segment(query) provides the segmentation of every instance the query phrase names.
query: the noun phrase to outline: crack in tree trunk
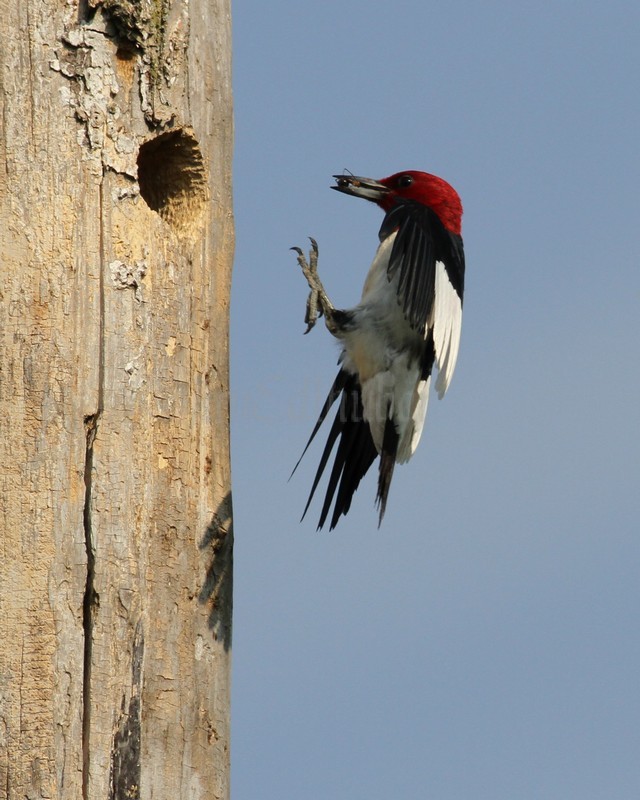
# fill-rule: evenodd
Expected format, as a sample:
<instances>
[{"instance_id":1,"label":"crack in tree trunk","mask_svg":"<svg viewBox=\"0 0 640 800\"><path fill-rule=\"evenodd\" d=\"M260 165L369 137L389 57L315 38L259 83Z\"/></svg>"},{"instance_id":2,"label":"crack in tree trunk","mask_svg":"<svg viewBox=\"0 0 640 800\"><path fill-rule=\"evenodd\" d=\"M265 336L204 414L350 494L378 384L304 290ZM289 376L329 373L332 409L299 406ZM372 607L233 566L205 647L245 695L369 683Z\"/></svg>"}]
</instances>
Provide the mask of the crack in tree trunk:
<instances>
[{"instance_id":1,"label":"crack in tree trunk","mask_svg":"<svg viewBox=\"0 0 640 800\"><path fill-rule=\"evenodd\" d=\"M90 742L91 720L91 680L94 610L100 601L95 590L95 552L92 540L92 524L91 513L93 458L93 445L96 437L99 412L85 417L86 441L84 471L85 495L83 513L83 520L86 555L86 579L83 603L83 629L84 639L83 662L82 719L82 786L83 800L89 800L89 781L91 750Z\"/></svg>"}]
</instances>

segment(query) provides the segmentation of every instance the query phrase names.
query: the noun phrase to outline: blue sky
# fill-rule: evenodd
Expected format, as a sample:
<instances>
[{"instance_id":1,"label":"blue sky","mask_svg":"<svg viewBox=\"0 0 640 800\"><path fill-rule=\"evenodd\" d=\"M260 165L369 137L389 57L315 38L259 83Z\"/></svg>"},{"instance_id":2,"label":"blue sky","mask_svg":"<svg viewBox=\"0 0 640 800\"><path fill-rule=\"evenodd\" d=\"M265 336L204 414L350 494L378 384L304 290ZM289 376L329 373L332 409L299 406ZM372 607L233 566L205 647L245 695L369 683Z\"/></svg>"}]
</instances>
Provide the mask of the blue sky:
<instances>
[{"instance_id":1,"label":"blue sky","mask_svg":"<svg viewBox=\"0 0 640 800\"><path fill-rule=\"evenodd\" d=\"M639 6L634 2L479 3L246 1L233 8L236 145L234 172L237 243L232 304L232 445L236 545L232 756L234 800L378 800L394 798L453 800L636 800L640 795L640 488L640 274L637 242L640 216ZM432 397L422 442L412 461L396 470L383 527L377 530L374 475L363 481L348 517L332 533L315 531L320 503L299 523L323 443L319 440L287 483L335 375L338 350L322 324L303 337L306 285L288 248L314 236L320 244L320 275L337 307L354 306L374 250L382 213L372 205L328 190L333 174L345 169L375 178L408 168L436 173L454 185L463 199L467 276L461 352L452 386L443 402Z\"/></svg>"}]
</instances>

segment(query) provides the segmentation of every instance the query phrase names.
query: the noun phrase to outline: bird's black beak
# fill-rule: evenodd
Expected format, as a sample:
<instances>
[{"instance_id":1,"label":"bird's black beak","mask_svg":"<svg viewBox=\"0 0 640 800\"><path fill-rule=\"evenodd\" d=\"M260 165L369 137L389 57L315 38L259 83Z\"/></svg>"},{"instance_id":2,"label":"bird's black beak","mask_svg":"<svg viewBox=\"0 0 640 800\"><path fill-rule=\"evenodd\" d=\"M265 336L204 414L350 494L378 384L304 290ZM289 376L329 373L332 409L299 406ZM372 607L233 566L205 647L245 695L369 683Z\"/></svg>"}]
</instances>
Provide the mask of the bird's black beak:
<instances>
[{"instance_id":1,"label":"bird's black beak","mask_svg":"<svg viewBox=\"0 0 640 800\"><path fill-rule=\"evenodd\" d=\"M385 186L377 181L369 178L360 177L352 175L333 175L337 185L329 187L340 192L359 197L375 202L380 202L390 190Z\"/></svg>"}]
</instances>

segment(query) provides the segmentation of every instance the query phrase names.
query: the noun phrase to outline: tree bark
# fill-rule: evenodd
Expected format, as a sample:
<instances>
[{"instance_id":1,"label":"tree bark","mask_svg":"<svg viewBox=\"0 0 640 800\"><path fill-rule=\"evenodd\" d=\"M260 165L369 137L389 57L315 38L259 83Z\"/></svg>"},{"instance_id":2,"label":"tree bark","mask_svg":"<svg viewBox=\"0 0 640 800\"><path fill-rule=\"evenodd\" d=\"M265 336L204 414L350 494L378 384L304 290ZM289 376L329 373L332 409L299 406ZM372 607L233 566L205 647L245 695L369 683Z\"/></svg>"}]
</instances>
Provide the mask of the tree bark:
<instances>
[{"instance_id":1,"label":"tree bark","mask_svg":"<svg viewBox=\"0 0 640 800\"><path fill-rule=\"evenodd\" d=\"M1 111L0 176L1 281L0 286L0 513L3 529L0 595L0 798L128 799L227 798L229 785L229 694L232 558L228 396L228 317L233 238L231 199L232 127L229 0L33 0L0 0Z\"/></svg>"}]
</instances>

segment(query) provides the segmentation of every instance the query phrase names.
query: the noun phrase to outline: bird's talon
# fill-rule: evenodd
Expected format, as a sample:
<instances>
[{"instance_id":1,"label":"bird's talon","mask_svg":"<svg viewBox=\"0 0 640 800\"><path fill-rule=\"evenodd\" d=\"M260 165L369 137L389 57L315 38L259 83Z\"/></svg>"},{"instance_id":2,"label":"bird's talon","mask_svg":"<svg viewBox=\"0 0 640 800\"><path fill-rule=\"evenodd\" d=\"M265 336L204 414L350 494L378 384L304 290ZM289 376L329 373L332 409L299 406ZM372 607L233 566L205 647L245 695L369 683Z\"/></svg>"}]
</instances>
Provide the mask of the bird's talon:
<instances>
[{"instance_id":1,"label":"bird's talon","mask_svg":"<svg viewBox=\"0 0 640 800\"><path fill-rule=\"evenodd\" d=\"M297 253L297 261L307 282L310 292L307 301L305 319L307 326L306 334L314 327L319 317L323 315L328 322L328 316L333 309L320 280L317 269L318 255L318 243L313 237L309 237L311 248L308 256L308 260L301 248L297 247L289 248Z\"/></svg>"}]
</instances>

